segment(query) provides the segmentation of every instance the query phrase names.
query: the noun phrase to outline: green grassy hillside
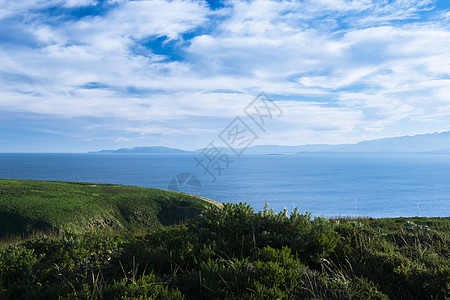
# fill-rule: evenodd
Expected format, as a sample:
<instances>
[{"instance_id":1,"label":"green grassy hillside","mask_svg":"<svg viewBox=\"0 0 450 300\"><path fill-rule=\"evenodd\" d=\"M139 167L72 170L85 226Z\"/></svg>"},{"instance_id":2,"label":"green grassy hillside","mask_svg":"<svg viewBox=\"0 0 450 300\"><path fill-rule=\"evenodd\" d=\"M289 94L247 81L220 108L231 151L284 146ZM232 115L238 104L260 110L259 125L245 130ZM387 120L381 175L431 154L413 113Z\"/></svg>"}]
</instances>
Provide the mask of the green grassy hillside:
<instances>
[{"instance_id":1,"label":"green grassy hillside","mask_svg":"<svg viewBox=\"0 0 450 300\"><path fill-rule=\"evenodd\" d=\"M207 199L182 193L157 189L107 184L101 184L66 182L56 182L0 179L0 238L15 235L26 235L38 231L44 232L67 229L79 232L90 231L98 229L129 229L136 230L180 223L195 216L206 207L219 204Z\"/></svg>"}]
</instances>

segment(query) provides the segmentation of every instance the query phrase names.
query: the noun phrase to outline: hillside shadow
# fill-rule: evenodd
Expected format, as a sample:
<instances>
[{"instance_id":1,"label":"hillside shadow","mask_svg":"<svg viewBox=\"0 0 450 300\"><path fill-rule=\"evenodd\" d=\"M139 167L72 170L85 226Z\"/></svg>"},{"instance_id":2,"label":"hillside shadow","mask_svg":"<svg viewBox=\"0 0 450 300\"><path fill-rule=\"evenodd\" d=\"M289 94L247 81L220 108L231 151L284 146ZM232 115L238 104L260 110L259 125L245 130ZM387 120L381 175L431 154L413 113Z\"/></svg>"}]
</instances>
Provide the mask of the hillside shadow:
<instances>
[{"instance_id":1,"label":"hillside shadow","mask_svg":"<svg viewBox=\"0 0 450 300\"><path fill-rule=\"evenodd\" d=\"M0 212L0 239L7 238L13 236L18 236L27 237L32 235L37 232L44 233L54 233L56 229L49 223L43 221L39 221L24 217L16 213L8 213Z\"/></svg>"},{"instance_id":2,"label":"hillside shadow","mask_svg":"<svg viewBox=\"0 0 450 300\"><path fill-rule=\"evenodd\" d=\"M184 224L189 220L194 218L201 213L201 210L193 207L188 207L174 206L172 207L168 207L164 208L158 213L157 217L162 225L166 226L171 225Z\"/></svg>"}]
</instances>

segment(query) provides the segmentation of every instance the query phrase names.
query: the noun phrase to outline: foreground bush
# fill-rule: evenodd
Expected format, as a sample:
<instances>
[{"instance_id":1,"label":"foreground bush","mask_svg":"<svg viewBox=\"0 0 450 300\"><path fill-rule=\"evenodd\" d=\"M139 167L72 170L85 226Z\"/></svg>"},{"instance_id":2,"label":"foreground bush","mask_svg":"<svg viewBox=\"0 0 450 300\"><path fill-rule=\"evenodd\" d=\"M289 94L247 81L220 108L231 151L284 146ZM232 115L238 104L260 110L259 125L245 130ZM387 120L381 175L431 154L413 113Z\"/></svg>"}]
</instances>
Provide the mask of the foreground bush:
<instances>
[{"instance_id":1,"label":"foreground bush","mask_svg":"<svg viewBox=\"0 0 450 300\"><path fill-rule=\"evenodd\" d=\"M65 234L59 238L40 238L0 247L0 299L446 299L450 292L450 276L448 219L437 221L423 220L411 221L386 219L367 221L368 225L357 221L347 222L317 218L295 211L289 215L268 210L256 213L247 204L225 204L223 209L210 208L186 225L161 228L144 234L118 233Z\"/></svg>"}]
</instances>

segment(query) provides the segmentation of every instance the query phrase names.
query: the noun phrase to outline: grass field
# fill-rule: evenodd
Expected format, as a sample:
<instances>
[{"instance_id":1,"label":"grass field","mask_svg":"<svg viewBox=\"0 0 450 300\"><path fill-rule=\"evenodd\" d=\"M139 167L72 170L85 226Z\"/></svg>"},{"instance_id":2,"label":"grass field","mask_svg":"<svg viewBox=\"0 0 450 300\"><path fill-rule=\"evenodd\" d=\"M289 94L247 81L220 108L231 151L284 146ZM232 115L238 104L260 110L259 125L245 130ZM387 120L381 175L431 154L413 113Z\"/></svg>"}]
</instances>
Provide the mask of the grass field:
<instances>
[{"instance_id":1,"label":"grass field","mask_svg":"<svg viewBox=\"0 0 450 300\"><path fill-rule=\"evenodd\" d=\"M55 182L0 179L0 238L13 235L25 235L40 231L45 232L65 230L73 230L77 232L88 231L96 229L123 229L134 230L181 223L198 214L201 210L210 205L220 205L212 201L199 197L181 193L150 188L104 184L81 183L75 182Z\"/></svg>"}]
</instances>

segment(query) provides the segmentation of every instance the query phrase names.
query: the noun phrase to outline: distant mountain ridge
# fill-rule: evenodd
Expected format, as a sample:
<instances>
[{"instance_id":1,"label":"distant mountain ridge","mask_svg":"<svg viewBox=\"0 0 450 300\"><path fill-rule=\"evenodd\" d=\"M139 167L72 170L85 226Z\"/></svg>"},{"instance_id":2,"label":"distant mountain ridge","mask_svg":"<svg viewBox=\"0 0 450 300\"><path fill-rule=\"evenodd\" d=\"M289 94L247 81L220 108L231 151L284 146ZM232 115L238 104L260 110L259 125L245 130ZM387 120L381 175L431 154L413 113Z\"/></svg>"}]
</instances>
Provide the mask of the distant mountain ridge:
<instances>
[{"instance_id":1,"label":"distant mountain ridge","mask_svg":"<svg viewBox=\"0 0 450 300\"><path fill-rule=\"evenodd\" d=\"M245 154L289 154L312 153L450 153L450 131L438 133L422 134L410 136L393 137L364 141L354 144L341 144L337 145L317 144L294 146L268 145L259 145L250 147L241 152ZM90 153L165 153L169 154L174 153L199 153L204 149L199 149L195 151L189 151L166 147L154 146L156 147L146 147L124 148L116 150L104 150ZM232 149L225 147L218 147L226 153L233 153ZM239 152L242 149L235 149Z\"/></svg>"},{"instance_id":2,"label":"distant mountain ridge","mask_svg":"<svg viewBox=\"0 0 450 300\"><path fill-rule=\"evenodd\" d=\"M408 136L386 138L368 141L364 141L351 145L338 145L333 148L329 148L331 152L348 152L352 153L356 152L367 153L419 153L438 152L443 151L449 154L450 144L450 133L448 130L447 132L427 134L423 134Z\"/></svg>"}]
</instances>

